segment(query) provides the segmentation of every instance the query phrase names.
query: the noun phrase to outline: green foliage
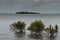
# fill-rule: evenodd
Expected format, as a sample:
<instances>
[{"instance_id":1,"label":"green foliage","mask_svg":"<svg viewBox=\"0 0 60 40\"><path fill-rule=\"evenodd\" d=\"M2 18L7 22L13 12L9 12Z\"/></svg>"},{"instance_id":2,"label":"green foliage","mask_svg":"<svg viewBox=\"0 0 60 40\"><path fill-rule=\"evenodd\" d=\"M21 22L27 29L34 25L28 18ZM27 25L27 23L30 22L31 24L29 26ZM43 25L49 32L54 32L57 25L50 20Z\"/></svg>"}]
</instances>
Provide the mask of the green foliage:
<instances>
[{"instance_id":1,"label":"green foliage","mask_svg":"<svg viewBox=\"0 0 60 40\"><path fill-rule=\"evenodd\" d=\"M50 33L55 33L56 31L57 30L50 25L47 29L46 27L46 31Z\"/></svg>"},{"instance_id":2,"label":"green foliage","mask_svg":"<svg viewBox=\"0 0 60 40\"><path fill-rule=\"evenodd\" d=\"M49 34L54 35L54 32L55 34L58 30L58 25L55 25L55 27L52 27L51 24L49 25L50 26L45 29L45 26L41 20L34 20L36 21L32 22L28 28L29 31L30 29L32 35L32 32L39 33L41 33L44 29L47 33L51 33ZM24 29L25 31L25 26L26 24L24 22L18 21L16 22L15 22L11 24L12 26L13 27L20 30L22 33Z\"/></svg>"},{"instance_id":3,"label":"green foliage","mask_svg":"<svg viewBox=\"0 0 60 40\"><path fill-rule=\"evenodd\" d=\"M56 23L55 27L57 33L58 31L58 25Z\"/></svg>"},{"instance_id":4,"label":"green foliage","mask_svg":"<svg viewBox=\"0 0 60 40\"><path fill-rule=\"evenodd\" d=\"M17 29L20 29L21 31L25 29L25 25L27 25L23 22L19 21L17 22L12 24L12 28L13 27Z\"/></svg>"},{"instance_id":5,"label":"green foliage","mask_svg":"<svg viewBox=\"0 0 60 40\"><path fill-rule=\"evenodd\" d=\"M48 33L50 33L50 36L54 36L54 33L56 33L56 28L55 28L50 25L49 26L49 27L44 30Z\"/></svg>"},{"instance_id":6,"label":"green foliage","mask_svg":"<svg viewBox=\"0 0 60 40\"><path fill-rule=\"evenodd\" d=\"M50 33L55 33L56 32L55 28L52 27L50 30Z\"/></svg>"},{"instance_id":7,"label":"green foliage","mask_svg":"<svg viewBox=\"0 0 60 40\"><path fill-rule=\"evenodd\" d=\"M42 31L44 28L45 27L42 21L40 19L39 21L37 20L33 22L32 22L28 28L28 30L38 32Z\"/></svg>"}]
</instances>

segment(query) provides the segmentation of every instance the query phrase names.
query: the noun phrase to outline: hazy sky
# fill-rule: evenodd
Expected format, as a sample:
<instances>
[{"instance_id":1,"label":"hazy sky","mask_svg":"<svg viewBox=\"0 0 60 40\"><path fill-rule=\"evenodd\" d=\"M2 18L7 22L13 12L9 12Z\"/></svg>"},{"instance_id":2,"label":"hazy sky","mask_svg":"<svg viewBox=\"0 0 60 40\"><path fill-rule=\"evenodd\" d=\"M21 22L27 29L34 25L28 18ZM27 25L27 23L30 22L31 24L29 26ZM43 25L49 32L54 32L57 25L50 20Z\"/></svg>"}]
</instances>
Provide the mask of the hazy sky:
<instances>
[{"instance_id":1,"label":"hazy sky","mask_svg":"<svg viewBox=\"0 0 60 40\"><path fill-rule=\"evenodd\" d=\"M0 0L0 12L4 12L2 13L6 12L5 13L9 12L10 13L18 11L31 11L43 13L60 13L60 0Z\"/></svg>"}]
</instances>

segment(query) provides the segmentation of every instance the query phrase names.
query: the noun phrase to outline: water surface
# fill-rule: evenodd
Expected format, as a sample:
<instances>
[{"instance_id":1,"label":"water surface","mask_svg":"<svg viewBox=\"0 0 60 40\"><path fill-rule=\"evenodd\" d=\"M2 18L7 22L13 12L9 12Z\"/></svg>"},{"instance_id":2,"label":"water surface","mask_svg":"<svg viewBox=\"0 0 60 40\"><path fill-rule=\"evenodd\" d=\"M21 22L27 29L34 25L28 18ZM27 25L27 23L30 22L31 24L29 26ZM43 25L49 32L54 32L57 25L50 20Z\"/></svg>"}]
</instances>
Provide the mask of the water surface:
<instances>
[{"instance_id":1,"label":"water surface","mask_svg":"<svg viewBox=\"0 0 60 40\"><path fill-rule=\"evenodd\" d=\"M56 14L23 14L17 15L15 14L11 15L13 14L9 15L2 15L1 13L0 18L0 40L59 40L60 38L60 30L59 32L60 28L60 15ZM11 30L10 29L10 24L17 21L22 21L26 23L26 28L27 30L27 28L30 24L32 22L35 20L37 20L35 19L42 20L46 27L48 27L51 23L53 27L56 23L59 27L59 29L57 34L56 37L51 38L46 34L42 33L44 34L36 37L34 37L30 36L30 31L26 30L26 33L25 35L23 34L16 33Z\"/></svg>"}]
</instances>

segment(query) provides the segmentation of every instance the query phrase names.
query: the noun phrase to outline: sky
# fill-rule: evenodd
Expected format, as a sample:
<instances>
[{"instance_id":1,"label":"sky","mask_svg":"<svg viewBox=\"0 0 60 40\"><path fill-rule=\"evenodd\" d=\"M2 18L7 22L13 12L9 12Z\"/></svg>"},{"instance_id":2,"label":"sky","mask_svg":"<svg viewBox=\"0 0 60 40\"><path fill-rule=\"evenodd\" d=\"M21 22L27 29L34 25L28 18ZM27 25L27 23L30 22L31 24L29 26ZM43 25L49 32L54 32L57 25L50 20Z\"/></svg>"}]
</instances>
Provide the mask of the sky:
<instances>
[{"instance_id":1,"label":"sky","mask_svg":"<svg viewBox=\"0 0 60 40\"><path fill-rule=\"evenodd\" d=\"M13 13L19 11L17 12L24 11L35 12L39 12L43 14L44 13L60 13L60 0L0 0L0 13Z\"/></svg>"}]
</instances>

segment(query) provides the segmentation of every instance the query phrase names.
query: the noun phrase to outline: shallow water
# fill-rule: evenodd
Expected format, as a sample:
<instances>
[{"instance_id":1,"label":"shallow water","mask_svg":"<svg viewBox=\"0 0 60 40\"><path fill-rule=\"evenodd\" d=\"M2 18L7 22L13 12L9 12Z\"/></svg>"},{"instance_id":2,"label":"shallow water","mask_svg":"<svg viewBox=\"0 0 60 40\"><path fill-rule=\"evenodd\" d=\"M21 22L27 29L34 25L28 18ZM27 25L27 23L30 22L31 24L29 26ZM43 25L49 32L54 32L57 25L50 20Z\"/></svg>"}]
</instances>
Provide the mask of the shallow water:
<instances>
[{"instance_id":1,"label":"shallow water","mask_svg":"<svg viewBox=\"0 0 60 40\"><path fill-rule=\"evenodd\" d=\"M22 14L18 15L14 14L13 15L11 14L9 15L0 15L0 40L59 40L60 38L60 33L59 35L60 31L59 32L60 29L60 15L56 14ZM52 37L50 37L46 34L43 33L43 35L40 35L38 36L39 35L35 36L34 35L32 36L30 35L30 31L26 30L26 33L27 34L21 34L13 32L15 31L10 30L10 24L17 21L22 21L26 23L26 29L28 29L27 28L30 24L32 22L37 19L40 20L38 19L42 20L46 27L47 27L51 24L54 26L56 23L59 27L59 28L58 32L56 36L51 38Z\"/></svg>"}]
</instances>

